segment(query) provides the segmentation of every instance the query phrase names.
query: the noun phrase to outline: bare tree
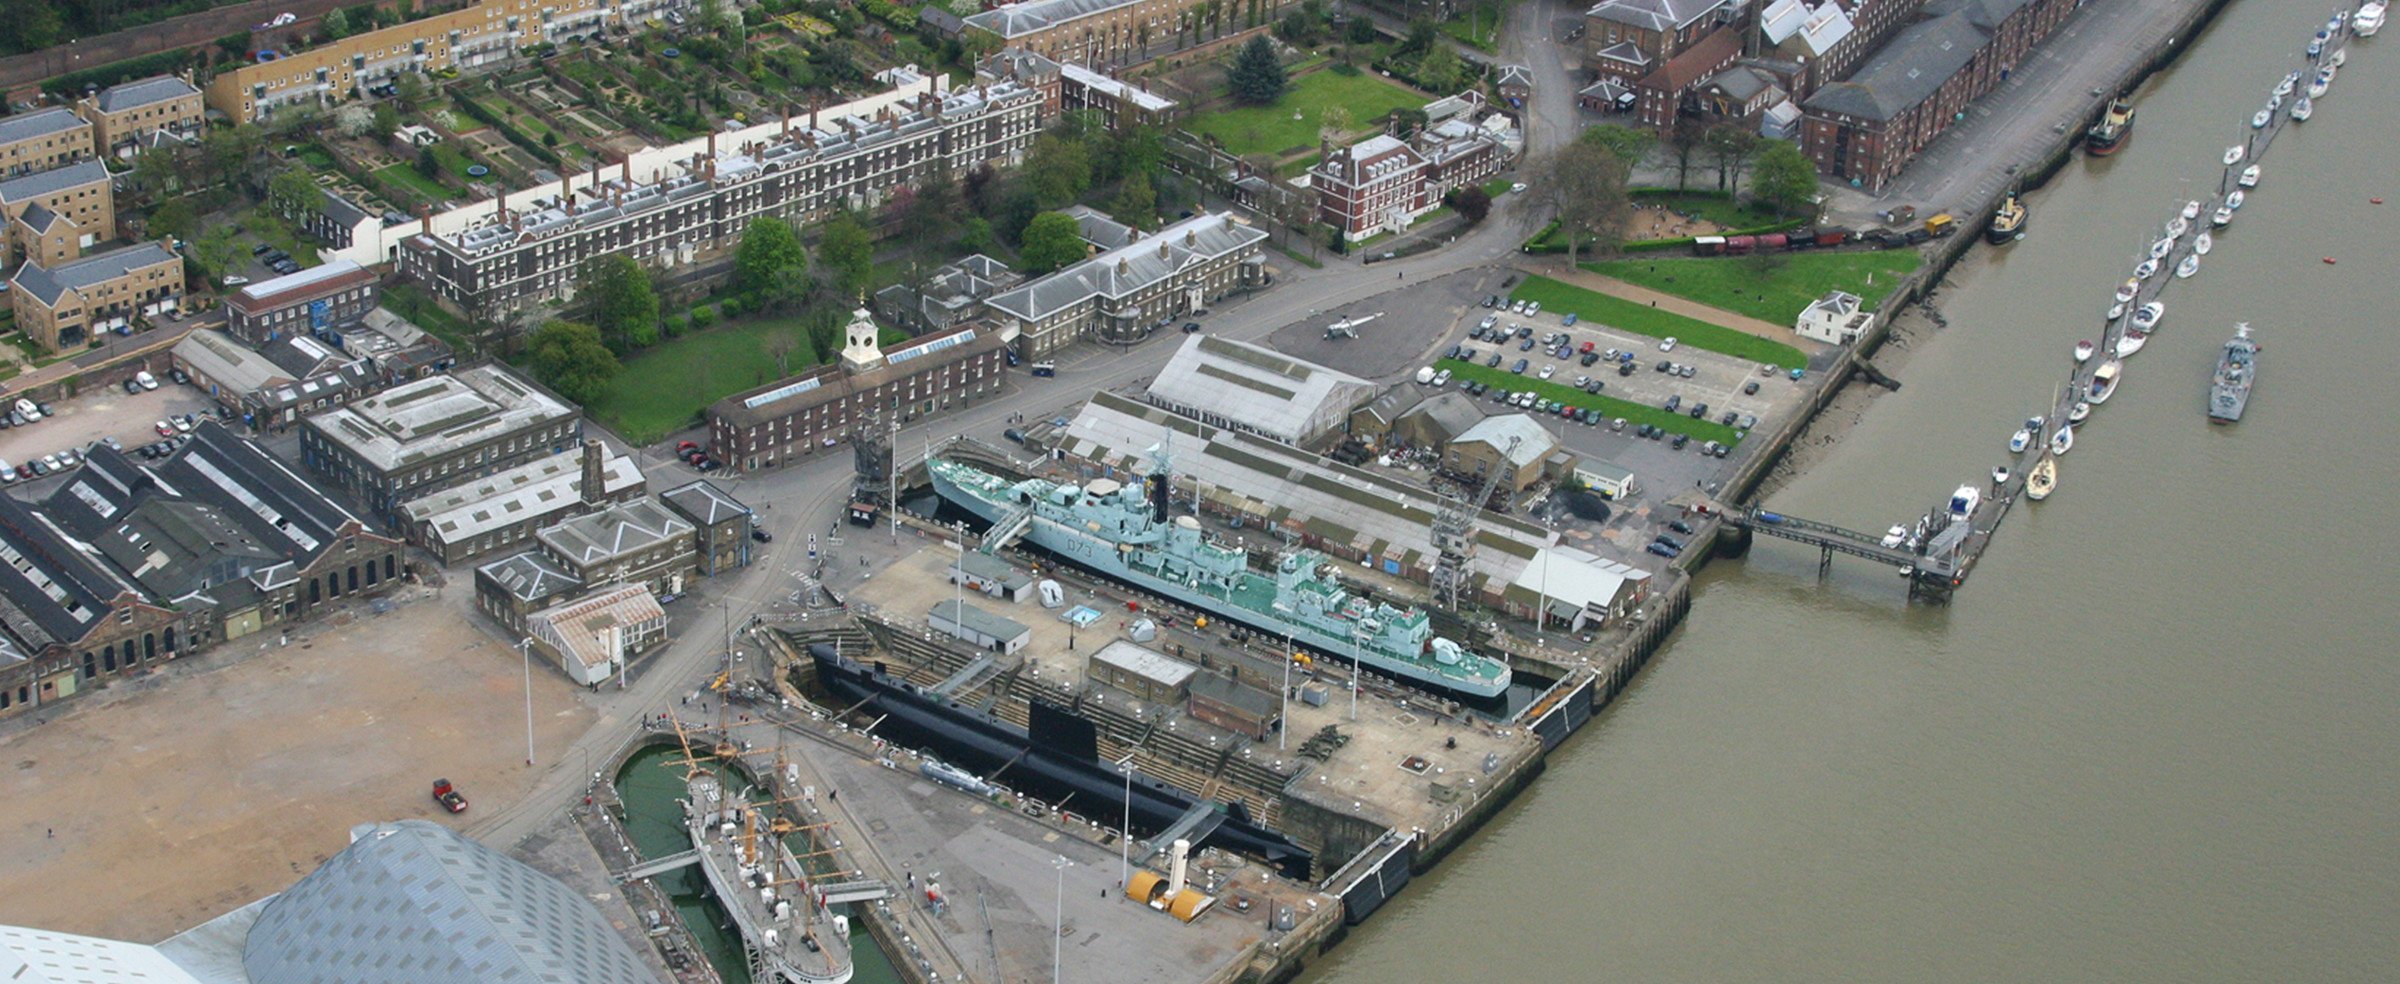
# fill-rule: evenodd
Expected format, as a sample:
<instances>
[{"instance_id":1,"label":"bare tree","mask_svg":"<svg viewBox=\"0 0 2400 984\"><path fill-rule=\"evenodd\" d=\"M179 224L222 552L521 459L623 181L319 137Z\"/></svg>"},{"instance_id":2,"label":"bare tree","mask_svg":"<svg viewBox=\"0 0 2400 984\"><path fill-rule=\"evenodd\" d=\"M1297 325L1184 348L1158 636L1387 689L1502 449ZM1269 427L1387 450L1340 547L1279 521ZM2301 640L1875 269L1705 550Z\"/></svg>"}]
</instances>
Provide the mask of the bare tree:
<instances>
[{"instance_id":1,"label":"bare tree","mask_svg":"<svg viewBox=\"0 0 2400 984\"><path fill-rule=\"evenodd\" d=\"M1623 161L1603 147L1579 140L1556 149L1536 163L1534 187L1540 190L1541 200L1551 208L1567 243L1568 265L1577 263L1579 248L1588 239L1596 252L1613 252L1621 242L1631 212L1627 191L1627 167Z\"/></svg>"},{"instance_id":2,"label":"bare tree","mask_svg":"<svg viewBox=\"0 0 2400 984\"><path fill-rule=\"evenodd\" d=\"M765 338L762 344L764 351L776 362L779 377L789 375L788 358L798 348L799 340L796 329L787 329L772 333Z\"/></svg>"},{"instance_id":3,"label":"bare tree","mask_svg":"<svg viewBox=\"0 0 2400 984\"><path fill-rule=\"evenodd\" d=\"M1693 168L1696 156L1702 148L1705 128L1699 121L1691 117L1678 115L1665 134L1663 144L1669 160L1676 170L1678 192L1687 190L1689 171Z\"/></svg>"}]
</instances>

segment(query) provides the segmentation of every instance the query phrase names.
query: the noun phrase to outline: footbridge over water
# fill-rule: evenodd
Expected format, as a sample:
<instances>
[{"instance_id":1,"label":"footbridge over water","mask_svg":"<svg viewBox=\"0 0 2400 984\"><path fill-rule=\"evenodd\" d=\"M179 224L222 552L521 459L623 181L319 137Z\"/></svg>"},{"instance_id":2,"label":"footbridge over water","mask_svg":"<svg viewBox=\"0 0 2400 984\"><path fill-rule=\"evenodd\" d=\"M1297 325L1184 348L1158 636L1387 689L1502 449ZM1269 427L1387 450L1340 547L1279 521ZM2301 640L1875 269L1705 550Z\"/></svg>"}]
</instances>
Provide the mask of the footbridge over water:
<instances>
[{"instance_id":1,"label":"footbridge over water","mask_svg":"<svg viewBox=\"0 0 2400 984\"><path fill-rule=\"evenodd\" d=\"M1887 536L1856 531L1828 523L1777 513L1753 506L1726 511L1726 522L1739 532L1744 549L1752 536L1763 535L1817 547L1821 553L1819 576L1829 573L1836 552L1891 566L1910 581L1910 597L1944 602L1962 582L1981 546L1989 541L1988 528L1978 535L1976 523L1986 521L1995 527L2013 497L2004 496L1981 502L1971 517L1955 518L1945 509L1938 509L1899 546L1886 546Z\"/></svg>"}]
</instances>

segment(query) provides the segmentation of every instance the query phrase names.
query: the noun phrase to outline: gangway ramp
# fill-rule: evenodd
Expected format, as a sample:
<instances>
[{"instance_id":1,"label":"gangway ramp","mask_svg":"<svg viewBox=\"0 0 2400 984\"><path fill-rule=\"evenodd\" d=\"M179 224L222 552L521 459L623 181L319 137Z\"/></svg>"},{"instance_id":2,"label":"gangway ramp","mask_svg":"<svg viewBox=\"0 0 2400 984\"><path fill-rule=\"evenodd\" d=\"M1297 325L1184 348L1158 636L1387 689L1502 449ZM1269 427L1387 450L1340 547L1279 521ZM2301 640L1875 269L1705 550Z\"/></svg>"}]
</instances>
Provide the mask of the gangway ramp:
<instances>
[{"instance_id":1,"label":"gangway ramp","mask_svg":"<svg viewBox=\"0 0 2400 984\"><path fill-rule=\"evenodd\" d=\"M964 688L993 667L996 660L994 653L982 653L949 677L929 688L927 693L945 698Z\"/></svg>"},{"instance_id":2,"label":"gangway ramp","mask_svg":"<svg viewBox=\"0 0 2400 984\"><path fill-rule=\"evenodd\" d=\"M683 852L640 863L616 875L613 880L620 883L644 879L692 865L699 861L699 853L696 849Z\"/></svg>"},{"instance_id":3,"label":"gangway ramp","mask_svg":"<svg viewBox=\"0 0 2400 984\"><path fill-rule=\"evenodd\" d=\"M824 884L819 887L823 903L827 905L860 902L871 902L891 897L893 893L890 884L879 879L862 879L835 883Z\"/></svg>"},{"instance_id":4,"label":"gangway ramp","mask_svg":"<svg viewBox=\"0 0 2400 984\"><path fill-rule=\"evenodd\" d=\"M979 548L984 554L995 554L1009 547L1030 528L1033 518L1033 508L1029 505L1019 507L993 524Z\"/></svg>"},{"instance_id":5,"label":"gangway ramp","mask_svg":"<svg viewBox=\"0 0 2400 984\"><path fill-rule=\"evenodd\" d=\"M1214 801L1203 800L1196 802L1164 830L1149 842L1150 852L1141 860L1145 863L1165 852L1178 840L1185 840L1195 844L1202 842L1225 822L1226 814Z\"/></svg>"}]
</instances>

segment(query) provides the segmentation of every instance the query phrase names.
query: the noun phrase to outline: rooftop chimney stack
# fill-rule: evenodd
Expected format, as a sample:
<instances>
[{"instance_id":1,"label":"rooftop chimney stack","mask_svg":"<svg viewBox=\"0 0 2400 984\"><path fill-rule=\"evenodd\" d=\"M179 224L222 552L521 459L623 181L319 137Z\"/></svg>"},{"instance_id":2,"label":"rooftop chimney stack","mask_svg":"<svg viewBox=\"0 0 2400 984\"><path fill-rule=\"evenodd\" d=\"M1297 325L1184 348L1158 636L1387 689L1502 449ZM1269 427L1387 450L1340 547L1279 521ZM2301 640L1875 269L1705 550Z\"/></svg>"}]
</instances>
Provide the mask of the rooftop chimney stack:
<instances>
[{"instance_id":1,"label":"rooftop chimney stack","mask_svg":"<svg viewBox=\"0 0 2400 984\"><path fill-rule=\"evenodd\" d=\"M587 438L584 443L581 465L582 478L581 499L586 505L597 507L605 501L605 462L606 454L604 446L598 439Z\"/></svg>"}]
</instances>

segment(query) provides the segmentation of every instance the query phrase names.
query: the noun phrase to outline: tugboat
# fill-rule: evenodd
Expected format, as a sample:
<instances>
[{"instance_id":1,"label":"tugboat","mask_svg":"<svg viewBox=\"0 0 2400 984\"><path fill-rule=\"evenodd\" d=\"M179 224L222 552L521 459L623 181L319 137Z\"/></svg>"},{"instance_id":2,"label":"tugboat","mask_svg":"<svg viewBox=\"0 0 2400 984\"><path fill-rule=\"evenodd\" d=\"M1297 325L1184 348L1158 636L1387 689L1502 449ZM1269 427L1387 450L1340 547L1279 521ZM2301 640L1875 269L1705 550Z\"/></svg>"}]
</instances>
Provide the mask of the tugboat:
<instances>
[{"instance_id":1,"label":"tugboat","mask_svg":"<svg viewBox=\"0 0 2400 984\"><path fill-rule=\"evenodd\" d=\"M1987 227L1986 237L1988 244L1999 245L2009 243L2020 237L2029 214L2020 197L2015 191L2011 191L1998 206Z\"/></svg>"},{"instance_id":2,"label":"tugboat","mask_svg":"<svg viewBox=\"0 0 2400 984\"><path fill-rule=\"evenodd\" d=\"M2212 379L2208 414L2211 422L2220 424L2238 422L2245 411L2247 399L2253 384L2258 346L2251 338L2249 324L2237 323L2235 335L2226 345Z\"/></svg>"},{"instance_id":3,"label":"tugboat","mask_svg":"<svg viewBox=\"0 0 2400 984\"><path fill-rule=\"evenodd\" d=\"M1494 698L1506 692L1512 676L1508 664L1474 653L1433 631L1428 613L1373 600L1342 583L1331 560L1316 551L1296 548L1281 555L1268 574L1252 569L1247 551L1206 537L1196 518L1169 515L1169 455L1158 448L1139 486L1126 486L1105 477L1080 486L1035 479L1014 482L962 463L936 459L927 464L932 483L940 497L992 523L998 535L1021 529L1027 541L1100 574L1224 619L1289 638L1338 659L1349 659L1409 683L1478 698Z\"/></svg>"},{"instance_id":4,"label":"tugboat","mask_svg":"<svg viewBox=\"0 0 2400 984\"><path fill-rule=\"evenodd\" d=\"M2129 100L2122 96L2112 100L2099 120L2086 132L2086 149L2092 156L2109 156L2118 151L2129 139L2135 120L2135 110Z\"/></svg>"}]
</instances>

